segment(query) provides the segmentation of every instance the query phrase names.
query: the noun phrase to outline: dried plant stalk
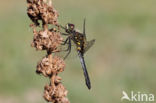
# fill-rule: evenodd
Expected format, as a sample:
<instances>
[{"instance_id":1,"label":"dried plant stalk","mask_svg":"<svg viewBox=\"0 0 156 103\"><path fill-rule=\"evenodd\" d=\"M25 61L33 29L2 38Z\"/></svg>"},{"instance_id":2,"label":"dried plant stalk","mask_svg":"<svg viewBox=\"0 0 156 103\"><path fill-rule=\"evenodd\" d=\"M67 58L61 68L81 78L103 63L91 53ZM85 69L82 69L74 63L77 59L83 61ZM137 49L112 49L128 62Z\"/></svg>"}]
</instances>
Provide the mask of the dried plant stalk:
<instances>
[{"instance_id":1,"label":"dried plant stalk","mask_svg":"<svg viewBox=\"0 0 156 103\"><path fill-rule=\"evenodd\" d=\"M57 22L58 17L58 13L54 8L52 4L52 1L50 0L47 3L47 0L27 0L27 13L30 19L32 20L33 24L29 25L33 28L33 32L34 36L31 45L37 49L35 50L46 50L47 52L46 56L40 61L38 62L37 67L36 73L41 74L46 77L49 77L50 81L50 83L45 85L44 90L44 96L43 96L46 101L56 103L70 103L67 97L67 91L61 82L61 77L58 76L58 73L64 71L65 65L64 61L60 57L54 56L51 54L54 52L59 52L58 47L61 43L63 39L60 35L60 32L54 28L50 29L48 29L48 25L58 25L58 20ZM40 30L35 29L38 27L40 27ZM42 24L39 23L40 20ZM42 26L41 28L40 26L41 24Z\"/></svg>"}]
</instances>

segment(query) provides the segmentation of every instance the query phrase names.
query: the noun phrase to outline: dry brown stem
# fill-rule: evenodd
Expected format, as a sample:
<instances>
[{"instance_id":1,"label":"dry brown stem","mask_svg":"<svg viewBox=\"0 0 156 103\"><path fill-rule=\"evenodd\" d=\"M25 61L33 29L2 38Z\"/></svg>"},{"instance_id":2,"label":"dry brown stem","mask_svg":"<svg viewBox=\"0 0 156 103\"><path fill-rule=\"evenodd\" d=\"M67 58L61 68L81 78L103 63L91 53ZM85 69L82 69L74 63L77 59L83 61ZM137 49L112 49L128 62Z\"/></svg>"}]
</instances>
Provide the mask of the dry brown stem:
<instances>
[{"instance_id":1,"label":"dry brown stem","mask_svg":"<svg viewBox=\"0 0 156 103\"><path fill-rule=\"evenodd\" d=\"M58 47L61 43L63 39L60 35L60 32L54 28L50 29L48 29L48 25L53 25L57 26L58 24L57 20L58 18L58 13L54 8L52 5L52 4L51 0L48 1L48 2L45 0L27 0L27 13L30 19L32 20L33 24L29 25L33 28L33 35L34 33L32 44L31 42L32 47L35 47L37 51L38 50L46 50L47 52L46 56L42 58L42 60L38 62L37 67L36 73L41 74L46 77L49 77L50 81L50 83L45 85L44 90L44 97L46 101L56 103L70 103L67 97L67 91L61 82L61 77L58 76L58 73L64 71L65 65L64 61L60 57L54 56L52 54L53 52L57 52L59 51ZM42 28L41 29L40 25L39 21L41 21ZM35 29L40 26L40 30Z\"/></svg>"}]
</instances>

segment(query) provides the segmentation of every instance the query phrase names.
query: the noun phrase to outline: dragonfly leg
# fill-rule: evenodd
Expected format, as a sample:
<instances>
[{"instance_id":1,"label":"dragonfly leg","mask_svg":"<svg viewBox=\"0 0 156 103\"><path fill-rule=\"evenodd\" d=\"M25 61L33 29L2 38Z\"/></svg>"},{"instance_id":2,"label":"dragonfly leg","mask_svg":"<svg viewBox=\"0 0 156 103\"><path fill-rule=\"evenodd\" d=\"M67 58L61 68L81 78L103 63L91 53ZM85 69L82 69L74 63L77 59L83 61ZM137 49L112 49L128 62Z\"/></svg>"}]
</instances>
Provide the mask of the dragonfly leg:
<instances>
[{"instance_id":1,"label":"dragonfly leg","mask_svg":"<svg viewBox=\"0 0 156 103\"><path fill-rule=\"evenodd\" d=\"M63 45L67 44L67 43L69 39L69 37L67 37L65 41L62 42L65 42L60 45Z\"/></svg>"},{"instance_id":2,"label":"dragonfly leg","mask_svg":"<svg viewBox=\"0 0 156 103\"><path fill-rule=\"evenodd\" d=\"M71 41L70 43L69 40L71 38L67 37L65 41L62 42L65 42L60 45L64 45L68 44L68 45L67 49L63 50L64 51L69 51L71 45Z\"/></svg>"},{"instance_id":3,"label":"dragonfly leg","mask_svg":"<svg viewBox=\"0 0 156 103\"><path fill-rule=\"evenodd\" d=\"M69 34L64 33L60 33L63 35L68 36Z\"/></svg>"},{"instance_id":4,"label":"dragonfly leg","mask_svg":"<svg viewBox=\"0 0 156 103\"><path fill-rule=\"evenodd\" d=\"M60 27L65 30L67 29L63 26L61 25L60 25L58 26Z\"/></svg>"},{"instance_id":5,"label":"dragonfly leg","mask_svg":"<svg viewBox=\"0 0 156 103\"><path fill-rule=\"evenodd\" d=\"M67 58L71 51L71 39L69 37L69 40L68 47L66 51L68 51L68 52L64 58L65 60Z\"/></svg>"}]
</instances>

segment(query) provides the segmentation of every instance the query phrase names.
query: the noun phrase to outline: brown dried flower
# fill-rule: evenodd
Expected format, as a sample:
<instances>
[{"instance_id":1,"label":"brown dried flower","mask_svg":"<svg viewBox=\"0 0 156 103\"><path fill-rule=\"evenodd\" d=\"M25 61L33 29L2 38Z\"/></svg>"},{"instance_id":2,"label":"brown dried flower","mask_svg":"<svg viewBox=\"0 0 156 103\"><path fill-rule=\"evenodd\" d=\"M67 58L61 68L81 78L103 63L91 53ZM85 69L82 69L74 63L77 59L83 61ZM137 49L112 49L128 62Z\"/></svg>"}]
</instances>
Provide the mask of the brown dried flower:
<instances>
[{"instance_id":1,"label":"brown dried flower","mask_svg":"<svg viewBox=\"0 0 156 103\"><path fill-rule=\"evenodd\" d=\"M45 57L38 63L36 72L40 74L42 73L45 77L50 76L50 78L52 74L62 72L63 71L65 67L65 63L64 63L63 59L60 58L56 56L52 57L54 58L50 58L47 56ZM53 60L50 60L51 59Z\"/></svg>"},{"instance_id":2,"label":"brown dried flower","mask_svg":"<svg viewBox=\"0 0 156 103\"><path fill-rule=\"evenodd\" d=\"M58 51L57 48L61 43L63 39L60 35L60 32L54 31L53 32L53 28L50 32L50 30L42 30L38 32L39 31L34 31L34 35L32 44L30 44L38 50L51 50L49 51L54 52Z\"/></svg>"},{"instance_id":3,"label":"brown dried flower","mask_svg":"<svg viewBox=\"0 0 156 103\"><path fill-rule=\"evenodd\" d=\"M35 24L36 25L38 26L39 24L39 22L37 21L41 20L43 24L52 24L56 25L57 23L58 14L57 12L52 5L48 5L45 1L44 3L44 0L27 0L28 5L27 6L27 13L29 17Z\"/></svg>"},{"instance_id":4,"label":"brown dried flower","mask_svg":"<svg viewBox=\"0 0 156 103\"><path fill-rule=\"evenodd\" d=\"M56 85L54 89L53 86L49 85L46 85L44 89L44 96L43 96L45 99L46 100L49 102L58 103L69 103L69 101L66 97L67 95L67 91L61 83L57 83L59 84L54 84ZM50 98L51 97L53 98Z\"/></svg>"}]
</instances>

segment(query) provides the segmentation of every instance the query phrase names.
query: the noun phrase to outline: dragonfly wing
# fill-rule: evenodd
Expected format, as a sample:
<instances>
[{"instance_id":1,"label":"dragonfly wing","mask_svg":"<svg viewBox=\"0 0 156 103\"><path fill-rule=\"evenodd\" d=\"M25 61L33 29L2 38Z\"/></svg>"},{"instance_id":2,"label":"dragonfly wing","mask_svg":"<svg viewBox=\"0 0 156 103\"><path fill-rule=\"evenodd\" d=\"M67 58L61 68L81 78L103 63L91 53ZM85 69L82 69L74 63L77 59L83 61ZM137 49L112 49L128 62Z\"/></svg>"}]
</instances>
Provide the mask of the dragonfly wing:
<instances>
[{"instance_id":1,"label":"dragonfly wing","mask_svg":"<svg viewBox=\"0 0 156 103\"><path fill-rule=\"evenodd\" d=\"M83 28L83 34L86 40L86 38L85 27L85 23L86 19L84 19Z\"/></svg>"},{"instance_id":2,"label":"dragonfly wing","mask_svg":"<svg viewBox=\"0 0 156 103\"><path fill-rule=\"evenodd\" d=\"M78 51L78 53L82 67L85 78L86 86L87 84L88 89L91 89L91 85L88 73L86 67L83 55Z\"/></svg>"},{"instance_id":3,"label":"dragonfly wing","mask_svg":"<svg viewBox=\"0 0 156 103\"><path fill-rule=\"evenodd\" d=\"M94 39L90 41L87 41L86 45L84 49L84 53L86 53L90 48L91 47L92 47L95 42L95 39Z\"/></svg>"}]
</instances>

